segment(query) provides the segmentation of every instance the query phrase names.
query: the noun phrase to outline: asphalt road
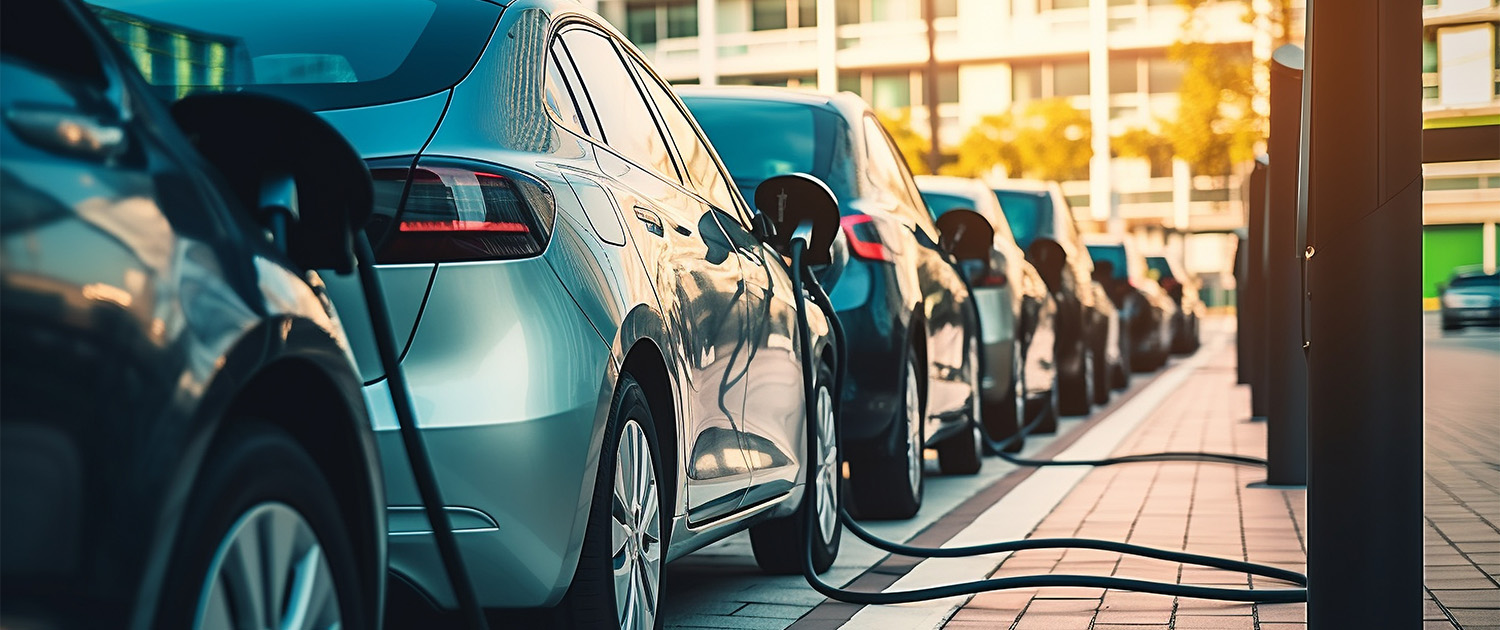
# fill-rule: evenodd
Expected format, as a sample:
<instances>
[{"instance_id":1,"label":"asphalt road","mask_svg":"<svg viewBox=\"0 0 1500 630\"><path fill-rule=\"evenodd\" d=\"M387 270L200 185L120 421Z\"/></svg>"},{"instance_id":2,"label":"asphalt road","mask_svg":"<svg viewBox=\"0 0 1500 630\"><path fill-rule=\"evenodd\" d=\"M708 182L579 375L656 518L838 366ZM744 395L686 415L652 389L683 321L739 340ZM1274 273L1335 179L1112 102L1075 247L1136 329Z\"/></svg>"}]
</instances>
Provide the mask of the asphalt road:
<instances>
[{"instance_id":1,"label":"asphalt road","mask_svg":"<svg viewBox=\"0 0 1500 630\"><path fill-rule=\"evenodd\" d=\"M1425 463L1426 585L1441 610L1428 612L1431 619L1439 613L1458 627L1474 629L1500 627L1500 328L1474 328L1443 333L1434 313L1424 320L1425 362Z\"/></svg>"}]
</instances>

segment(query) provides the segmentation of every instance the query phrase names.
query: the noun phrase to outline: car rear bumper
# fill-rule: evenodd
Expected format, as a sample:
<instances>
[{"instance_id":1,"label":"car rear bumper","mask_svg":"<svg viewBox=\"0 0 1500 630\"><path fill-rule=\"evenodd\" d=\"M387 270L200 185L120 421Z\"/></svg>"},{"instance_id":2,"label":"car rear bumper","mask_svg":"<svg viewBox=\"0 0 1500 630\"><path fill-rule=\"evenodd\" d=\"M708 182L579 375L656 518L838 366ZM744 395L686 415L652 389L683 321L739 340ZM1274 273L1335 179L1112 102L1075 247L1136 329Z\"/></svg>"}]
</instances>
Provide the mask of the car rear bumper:
<instances>
[{"instance_id":1,"label":"car rear bumper","mask_svg":"<svg viewBox=\"0 0 1500 630\"><path fill-rule=\"evenodd\" d=\"M1500 306L1483 308L1444 308L1441 313L1441 318L1444 325L1456 326L1469 325L1500 325Z\"/></svg>"}]
</instances>

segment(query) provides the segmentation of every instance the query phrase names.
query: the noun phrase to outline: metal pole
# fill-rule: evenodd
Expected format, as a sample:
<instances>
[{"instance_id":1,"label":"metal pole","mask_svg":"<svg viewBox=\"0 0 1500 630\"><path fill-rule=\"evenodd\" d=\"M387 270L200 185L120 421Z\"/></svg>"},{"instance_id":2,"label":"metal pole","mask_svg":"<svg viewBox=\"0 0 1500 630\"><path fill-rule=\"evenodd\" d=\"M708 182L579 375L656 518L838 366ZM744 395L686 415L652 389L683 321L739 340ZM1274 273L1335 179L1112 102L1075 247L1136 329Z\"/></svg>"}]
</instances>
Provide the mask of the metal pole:
<instances>
[{"instance_id":1,"label":"metal pole","mask_svg":"<svg viewBox=\"0 0 1500 630\"><path fill-rule=\"evenodd\" d=\"M1268 250L1265 289L1267 300L1267 453L1268 462L1266 483L1275 486L1301 486L1307 483L1307 368L1302 336L1302 249L1299 245L1298 224L1298 169L1300 148L1303 50L1295 45L1284 45L1274 51L1270 70L1269 197L1267 242Z\"/></svg>"},{"instance_id":2,"label":"metal pole","mask_svg":"<svg viewBox=\"0 0 1500 630\"><path fill-rule=\"evenodd\" d=\"M937 85L937 64L935 54L936 37L935 18L935 0L922 0L922 12L926 27L927 49L927 59L923 78L924 96L928 116L930 141L927 159L929 171L936 175L941 164L941 153L939 133L939 93Z\"/></svg>"},{"instance_id":3,"label":"metal pole","mask_svg":"<svg viewBox=\"0 0 1500 630\"><path fill-rule=\"evenodd\" d=\"M1248 241L1249 251L1248 258L1246 300L1248 331L1247 339L1250 362L1249 381L1251 388L1251 414L1253 420L1264 420L1267 415L1267 371L1266 280L1266 242L1267 210L1269 191L1269 165L1265 156L1259 156L1254 166L1251 175Z\"/></svg>"},{"instance_id":4,"label":"metal pole","mask_svg":"<svg viewBox=\"0 0 1500 630\"><path fill-rule=\"evenodd\" d=\"M1422 476L1421 161L1420 60L1421 4L1410 0L1318 0L1310 11L1305 75L1303 185L1308 231L1309 334L1308 619L1311 630L1342 628L1415 628L1421 626L1423 574Z\"/></svg>"},{"instance_id":5,"label":"metal pole","mask_svg":"<svg viewBox=\"0 0 1500 630\"><path fill-rule=\"evenodd\" d=\"M1237 237L1234 268L1235 283L1236 353L1237 384L1249 384L1252 365L1250 338L1250 321L1247 304L1248 293L1248 236L1244 228L1236 231ZM1247 199L1246 206L1251 205Z\"/></svg>"}]
</instances>

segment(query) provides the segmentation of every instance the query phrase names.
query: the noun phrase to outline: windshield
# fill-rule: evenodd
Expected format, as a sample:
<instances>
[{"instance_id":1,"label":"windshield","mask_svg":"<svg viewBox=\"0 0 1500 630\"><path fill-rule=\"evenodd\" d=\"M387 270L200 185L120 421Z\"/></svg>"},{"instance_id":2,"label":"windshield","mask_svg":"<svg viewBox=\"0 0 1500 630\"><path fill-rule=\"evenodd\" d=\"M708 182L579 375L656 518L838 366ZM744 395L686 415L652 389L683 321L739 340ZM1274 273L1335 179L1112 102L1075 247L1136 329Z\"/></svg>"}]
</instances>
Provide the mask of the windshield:
<instances>
[{"instance_id":1,"label":"windshield","mask_svg":"<svg viewBox=\"0 0 1500 630\"><path fill-rule=\"evenodd\" d=\"M1467 275L1457 277L1453 279L1450 285L1450 289L1495 289L1500 288L1500 275Z\"/></svg>"},{"instance_id":2,"label":"windshield","mask_svg":"<svg viewBox=\"0 0 1500 630\"><path fill-rule=\"evenodd\" d=\"M844 208L856 196L853 173L854 166L848 128L842 117L829 110L813 105L749 99L704 98L688 95L682 99L712 143L746 199L754 199L755 188L764 180L776 175L801 172L815 176L826 183Z\"/></svg>"},{"instance_id":3,"label":"windshield","mask_svg":"<svg viewBox=\"0 0 1500 630\"><path fill-rule=\"evenodd\" d=\"M283 97L313 109L331 109L406 100L435 93L456 84L475 63L497 21L500 7L475 0L436 1L426 0L88 0L104 27L123 47L147 81L169 100L196 92L250 90Z\"/></svg>"},{"instance_id":4,"label":"windshield","mask_svg":"<svg viewBox=\"0 0 1500 630\"><path fill-rule=\"evenodd\" d=\"M995 190L994 193L1002 208L1003 213L1012 231L1017 243L1023 250L1028 249L1034 240L1042 234L1042 225L1051 219L1052 203L1046 192L1032 192Z\"/></svg>"},{"instance_id":5,"label":"windshield","mask_svg":"<svg viewBox=\"0 0 1500 630\"><path fill-rule=\"evenodd\" d=\"M1113 267L1111 278L1118 280L1127 279L1128 267L1125 247L1121 245L1088 245L1087 249L1097 269L1100 262L1109 262Z\"/></svg>"},{"instance_id":6,"label":"windshield","mask_svg":"<svg viewBox=\"0 0 1500 630\"><path fill-rule=\"evenodd\" d=\"M936 219L950 210L961 209L976 210L974 201L965 197L941 193L921 192L921 196L926 203L933 218Z\"/></svg>"},{"instance_id":7,"label":"windshield","mask_svg":"<svg viewBox=\"0 0 1500 630\"><path fill-rule=\"evenodd\" d=\"M1164 257L1154 256L1146 258L1148 270L1155 271L1159 279L1165 279L1174 277L1169 264Z\"/></svg>"}]
</instances>

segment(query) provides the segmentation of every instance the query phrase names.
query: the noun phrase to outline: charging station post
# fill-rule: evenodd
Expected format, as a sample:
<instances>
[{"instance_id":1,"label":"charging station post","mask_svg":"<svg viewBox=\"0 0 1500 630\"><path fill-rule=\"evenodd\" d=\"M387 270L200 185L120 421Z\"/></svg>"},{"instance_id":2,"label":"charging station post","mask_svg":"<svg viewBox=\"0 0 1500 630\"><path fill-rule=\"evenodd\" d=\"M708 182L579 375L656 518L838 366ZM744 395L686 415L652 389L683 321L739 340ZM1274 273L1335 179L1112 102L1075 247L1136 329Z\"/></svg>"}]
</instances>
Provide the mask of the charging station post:
<instances>
[{"instance_id":1,"label":"charging station post","mask_svg":"<svg viewBox=\"0 0 1500 630\"><path fill-rule=\"evenodd\" d=\"M1266 280L1266 249L1270 167L1266 155L1257 156L1250 177L1248 224L1248 250L1243 307L1246 311L1245 323L1249 330L1241 329L1237 334L1244 335L1247 341L1248 374L1251 391L1251 420L1264 420L1267 415L1268 354L1267 349L1268 316Z\"/></svg>"},{"instance_id":2,"label":"charging station post","mask_svg":"<svg viewBox=\"0 0 1500 630\"><path fill-rule=\"evenodd\" d=\"M1302 337L1303 263L1304 248L1298 229L1298 166L1300 153L1303 50L1291 43L1277 48L1272 55L1270 85L1269 174L1268 178L1265 287L1267 323L1265 327L1267 408L1267 484L1274 486L1301 486L1307 483L1307 369Z\"/></svg>"},{"instance_id":3,"label":"charging station post","mask_svg":"<svg viewBox=\"0 0 1500 630\"><path fill-rule=\"evenodd\" d=\"M1309 628L1415 628L1422 624L1423 548L1422 517L1422 375L1421 251L1422 215L1420 62L1421 4L1410 0L1319 0L1309 5L1299 206L1308 221L1309 407L1308 525Z\"/></svg>"}]
</instances>

